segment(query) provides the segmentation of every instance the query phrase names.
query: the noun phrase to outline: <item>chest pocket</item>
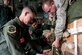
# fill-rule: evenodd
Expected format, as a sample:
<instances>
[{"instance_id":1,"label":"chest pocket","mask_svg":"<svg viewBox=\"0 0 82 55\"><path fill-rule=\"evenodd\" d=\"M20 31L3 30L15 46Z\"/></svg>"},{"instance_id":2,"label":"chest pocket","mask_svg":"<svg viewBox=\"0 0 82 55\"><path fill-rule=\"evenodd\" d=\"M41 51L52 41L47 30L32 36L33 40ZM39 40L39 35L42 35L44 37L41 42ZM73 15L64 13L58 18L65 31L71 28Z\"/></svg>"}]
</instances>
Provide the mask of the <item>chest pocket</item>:
<instances>
[{"instance_id":1,"label":"chest pocket","mask_svg":"<svg viewBox=\"0 0 82 55\"><path fill-rule=\"evenodd\" d=\"M22 36L25 40L26 42L29 38L30 40L30 34L29 36L28 28L23 29L25 28L21 28L21 38Z\"/></svg>"}]
</instances>

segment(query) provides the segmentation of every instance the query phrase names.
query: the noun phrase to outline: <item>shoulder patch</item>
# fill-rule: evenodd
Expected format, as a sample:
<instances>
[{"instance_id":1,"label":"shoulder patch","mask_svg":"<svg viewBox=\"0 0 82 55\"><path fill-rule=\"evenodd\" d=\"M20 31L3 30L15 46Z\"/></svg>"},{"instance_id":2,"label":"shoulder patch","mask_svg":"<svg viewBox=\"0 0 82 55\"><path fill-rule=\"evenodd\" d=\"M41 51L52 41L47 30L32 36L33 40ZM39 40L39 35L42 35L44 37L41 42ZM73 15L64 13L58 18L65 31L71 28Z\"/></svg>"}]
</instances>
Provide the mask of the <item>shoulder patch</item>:
<instances>
[{"instance_id":1,"label":"shoulder patch","mask_svg":"<svg viewBox=\"0 0 82 55\"><path fill-rule=\"evenodd\" d=\"M17 33L16 32L16 27L13 25L11 25L7 27L7 32L11 34Z\"/></svg>"}]
</instances>

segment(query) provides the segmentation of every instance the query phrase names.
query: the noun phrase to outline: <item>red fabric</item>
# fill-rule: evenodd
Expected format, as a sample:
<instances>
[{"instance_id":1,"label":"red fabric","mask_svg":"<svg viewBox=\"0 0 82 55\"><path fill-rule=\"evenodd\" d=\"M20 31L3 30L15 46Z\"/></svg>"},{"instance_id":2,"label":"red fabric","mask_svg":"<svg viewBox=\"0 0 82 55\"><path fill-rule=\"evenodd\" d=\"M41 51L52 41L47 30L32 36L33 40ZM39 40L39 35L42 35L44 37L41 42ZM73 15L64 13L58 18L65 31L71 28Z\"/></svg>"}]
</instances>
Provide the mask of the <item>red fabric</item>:
<instances>
[{"instance_id":1,"label":"red fabric","mask_svg":"<svg viewBox=\"0 0 82 55\"><path fill-rule=\"evenodd\" d=\"M20 37L20 43L24 43L25 41L26 40L22 37L21 39Z\"/></svg>"}]
</instances>

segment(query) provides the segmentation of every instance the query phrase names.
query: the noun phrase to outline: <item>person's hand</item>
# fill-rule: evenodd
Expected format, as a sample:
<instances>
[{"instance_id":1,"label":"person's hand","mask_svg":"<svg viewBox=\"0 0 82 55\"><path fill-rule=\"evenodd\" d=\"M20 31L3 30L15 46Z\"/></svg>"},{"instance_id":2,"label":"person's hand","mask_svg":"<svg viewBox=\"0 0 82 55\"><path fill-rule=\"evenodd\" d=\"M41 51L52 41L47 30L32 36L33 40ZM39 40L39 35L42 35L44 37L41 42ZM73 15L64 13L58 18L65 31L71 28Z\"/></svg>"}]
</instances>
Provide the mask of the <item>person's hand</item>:
<instances>
[{"instance_id":1,"label":"person's hand","mask_svg":"<svg viewBox=\"0 0 82 55\"><path fill-rule=\"evenodd\" d=\"M46 55L51 55L51 53L50 49L46 49L48 50L43 50L43 54Z\"/></svg>"},{"instance_id":2,"label":"person's hand","mask_svg":"<svg viewBox=\"0 0 82 55\"><path fill-rule=\"evenodd\" d=\"M51 14L49 14L49 20L52 21L53 21L54 16Z\"/></svg>"},{"instance_id":3,"label":"person's hand","mask_svg":"<svg viewBox=\"0 0 82 55\"><path fill-rule=\"evenodd\" d=\"M59 48L60 44L60 42L59 44L60 39L56 37L56 39L52 44L54 47Z\"/></svg>"}]
</instances>

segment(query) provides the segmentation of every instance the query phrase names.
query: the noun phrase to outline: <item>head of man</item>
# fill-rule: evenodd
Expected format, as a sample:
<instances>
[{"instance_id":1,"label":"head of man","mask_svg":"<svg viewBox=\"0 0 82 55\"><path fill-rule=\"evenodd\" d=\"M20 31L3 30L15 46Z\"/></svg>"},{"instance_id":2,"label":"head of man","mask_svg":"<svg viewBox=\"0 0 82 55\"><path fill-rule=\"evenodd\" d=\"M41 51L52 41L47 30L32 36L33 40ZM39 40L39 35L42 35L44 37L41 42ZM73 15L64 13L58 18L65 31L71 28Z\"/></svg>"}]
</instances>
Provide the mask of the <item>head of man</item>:
<instances>
[{"instance_id":1,"label":"head of man","mask_svg":"<svg viewBox=\"0 0 82 55\"><path fill-rule=\"evenodd\" d=\"M3 0L4 5L8 6L9 4L10 6L11 1L12 0Z\"/></svg>"},{"instance_id":2,"label":"head of man","mask_svg":"<svg viewBox=\"0 0 82 55\"><path fill-rule=\"evenodd\" d=\"M20 21L26 25L31 23L33 19L36 15L36 13L34 9L32 8L34 7L29 7L31 6L27 7L24 7L20 16L19 17Z\"/></svg>"},{"instance_id":3,"label":"head of man","mask_svg":"<svg viewBox=\"0 0 82 55\"><path fill-rule=\"evenodd\" d=\"M55 13L56 9L55 5L53 0L43 0L42 3L42 8L44 12L52 14Z\"/></svg>"}]
</instances>

